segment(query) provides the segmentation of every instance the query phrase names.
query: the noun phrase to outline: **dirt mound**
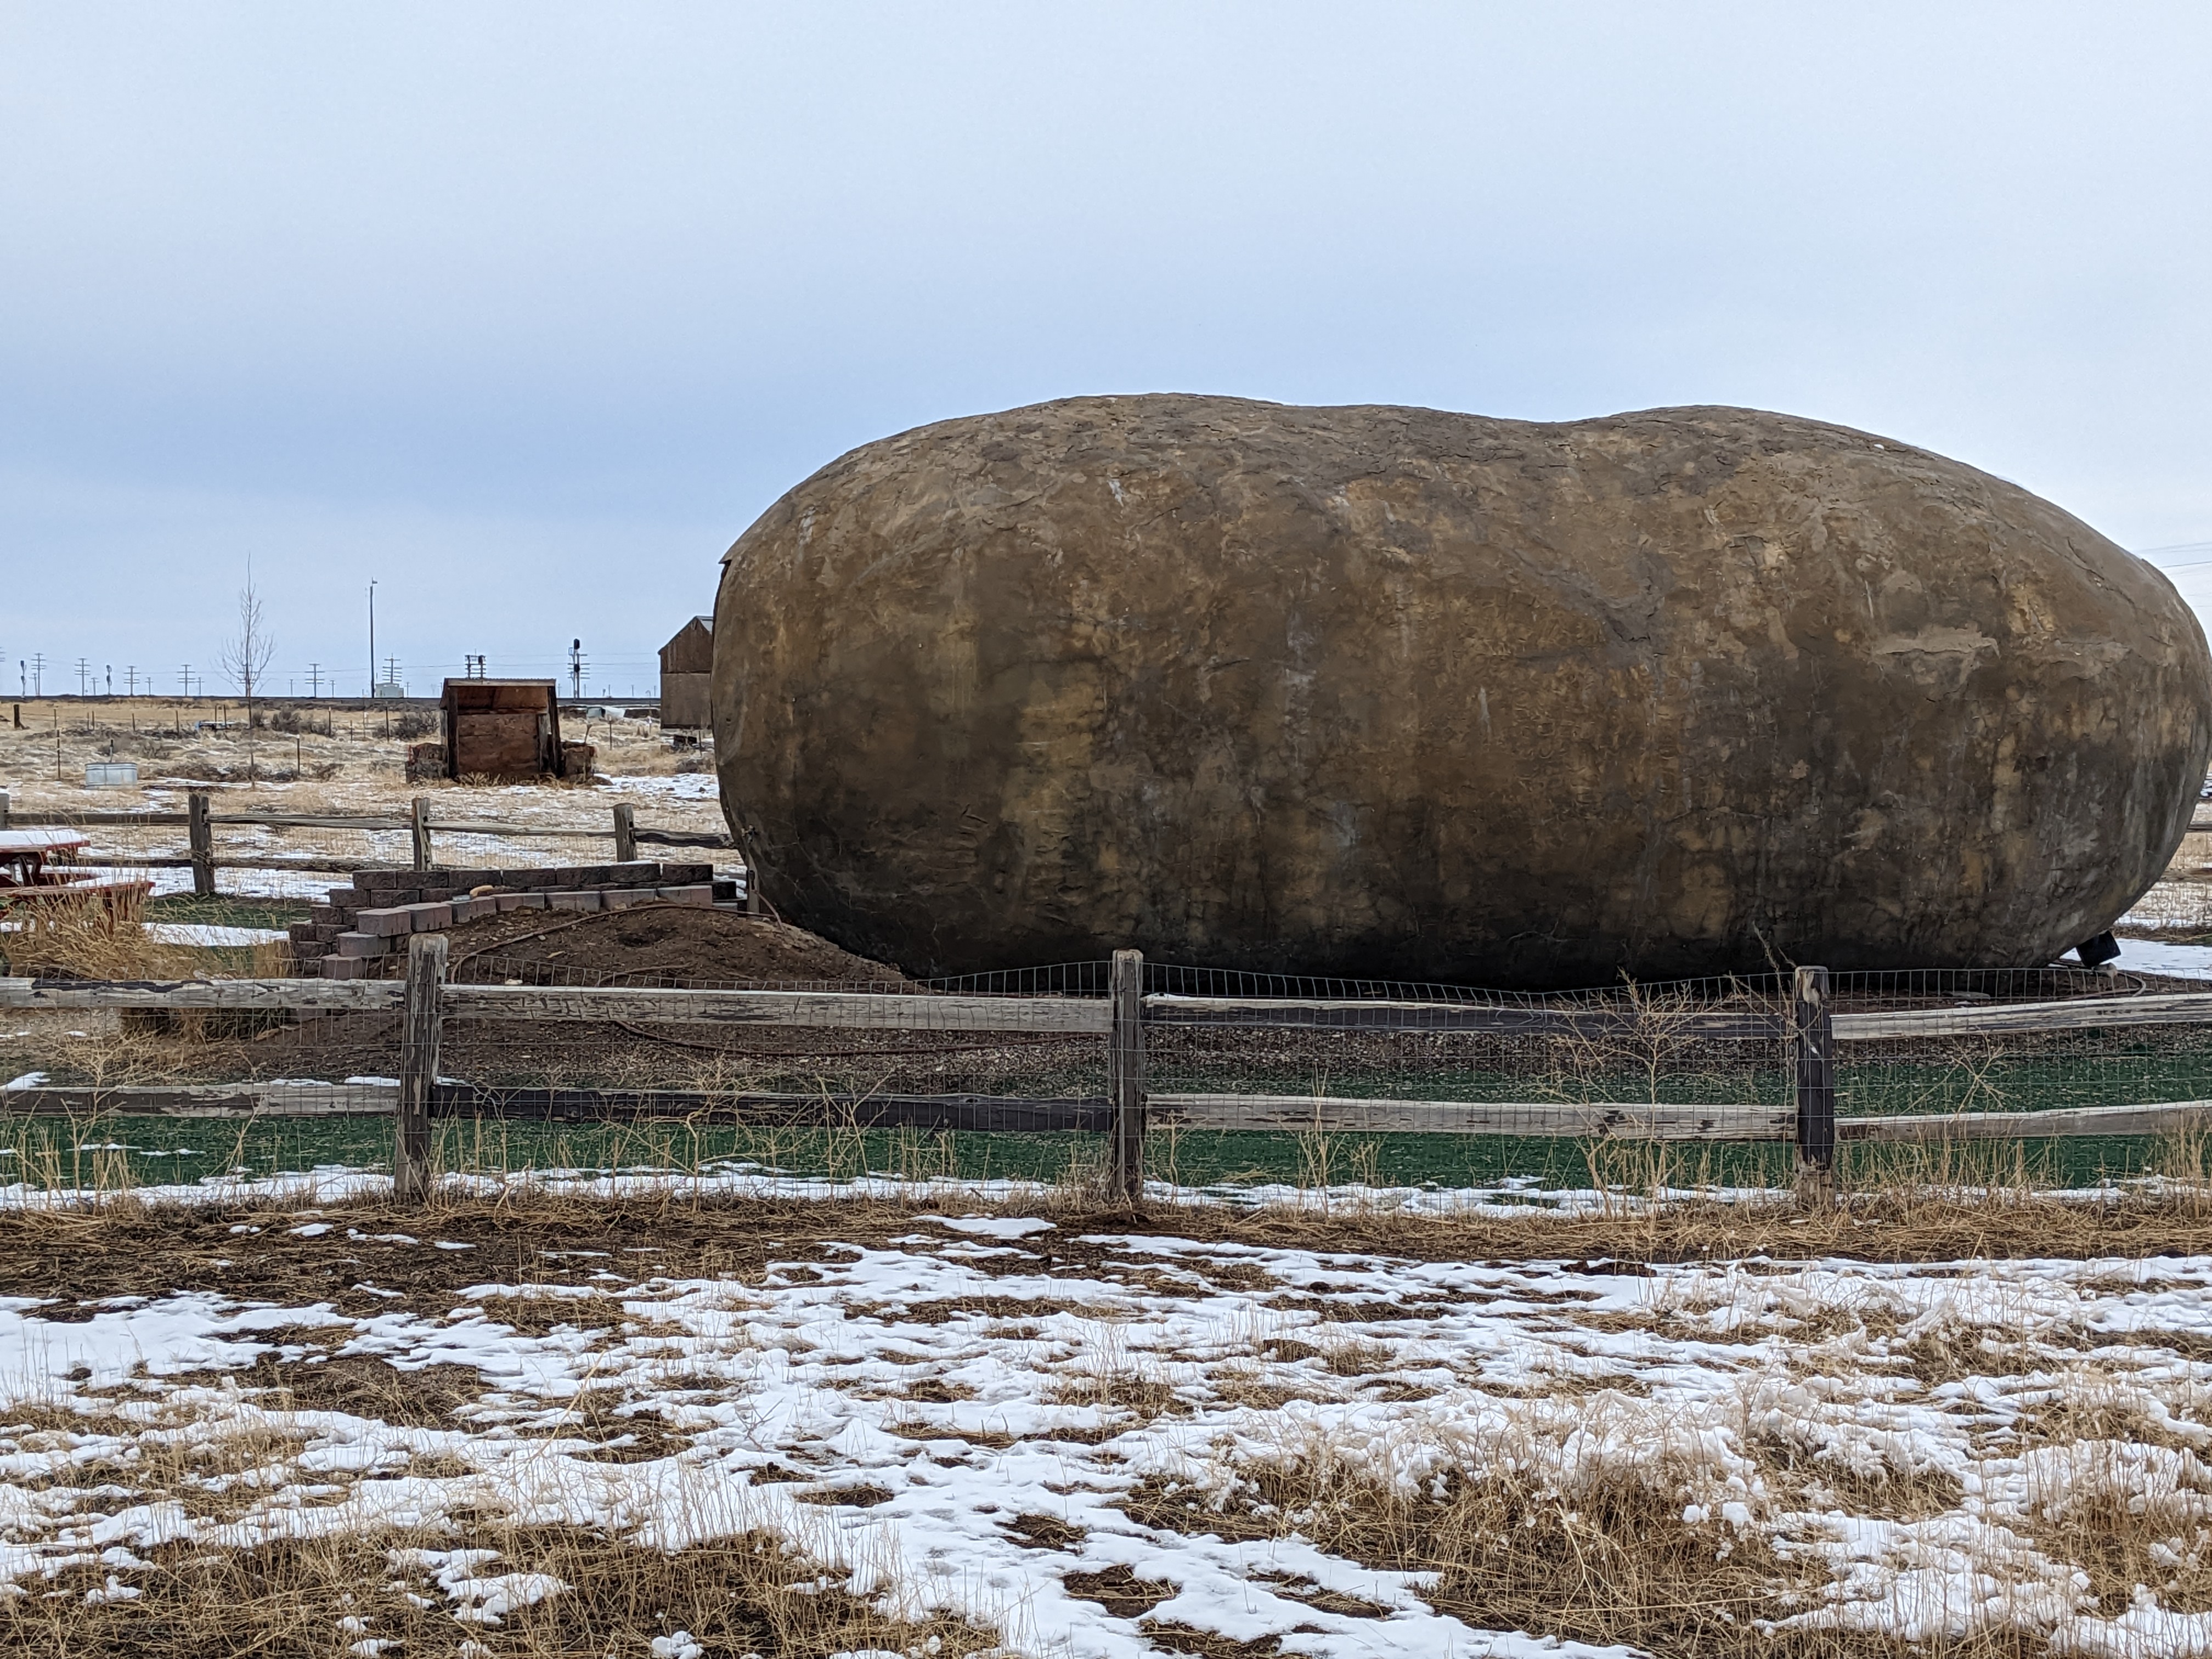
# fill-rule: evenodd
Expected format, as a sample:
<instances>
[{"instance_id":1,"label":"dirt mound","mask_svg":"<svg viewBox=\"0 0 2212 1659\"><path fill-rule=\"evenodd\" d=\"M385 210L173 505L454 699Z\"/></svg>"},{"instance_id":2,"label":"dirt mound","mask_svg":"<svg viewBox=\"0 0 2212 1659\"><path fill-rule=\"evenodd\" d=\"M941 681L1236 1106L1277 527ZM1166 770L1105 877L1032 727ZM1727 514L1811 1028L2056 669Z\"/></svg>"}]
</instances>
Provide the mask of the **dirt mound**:
<instances>
[{"instance_id":1,"label":"dirt mound","mask_svg":"<svg viewBox=\"0 0 2212 1659\"><path fill-rule=\"evenodd\" d=\"M635 983L903 985L909 982L894 968L856 956L811 933L762 917L696 906L653 903L617 911L570 915L544 912L514 912L459 926L450 932L453 971L458 979L482 981L524 967L526 979L566 983Z\"/></svg>"}]
</instances>

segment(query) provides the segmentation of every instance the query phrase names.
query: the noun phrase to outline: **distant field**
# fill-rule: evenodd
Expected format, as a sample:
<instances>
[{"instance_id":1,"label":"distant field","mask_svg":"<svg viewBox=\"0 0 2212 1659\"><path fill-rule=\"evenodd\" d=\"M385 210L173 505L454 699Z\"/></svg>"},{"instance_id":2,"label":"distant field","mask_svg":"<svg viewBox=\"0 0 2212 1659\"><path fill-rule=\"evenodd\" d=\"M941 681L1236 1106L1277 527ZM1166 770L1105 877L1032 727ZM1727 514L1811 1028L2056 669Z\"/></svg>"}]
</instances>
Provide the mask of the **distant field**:
<instances>
[{"instance_id":1,"label":"distant field","mask_svg":"<svg viewBox=\"0 0 2212 1659\"><path fill-rule=\"evenodd\" d=\"M180 811L187 788L216 790L218 813L252 807L271 811L391 814L415 795L432 797L440 813L605 831L614 800L631 801L642 824L665 829L724 830L706 750L673 750L649 720L564 721L563 735L592 742L604 783L475 787L447 781L411 785L404 778L407 718L291 702L263 704L264 716L299 730L256 729L249 749L236 700L116 700L92 702L23 702L24 730L0 712L0 782L15 811L63 814L152 807ZM257 851L292 859L317 855L405 864L411 852L405 833L225 826L217 828L218 858L249 858ZM436 855L447 864L534 866L605 861L605 836L511 839L452 834L436 838ZM222 870L216 881L221 896L313 901L334 880L303 872ZM179 856L187 850L184 831L100 828L93 839L95 852ZM85 764L110 759L136 762L142 781L137 788L86 788ZM152 872L158 892L190 894L188 871ZM236 913L169 918L264 926Z\"/></svg>"}]
</instances>

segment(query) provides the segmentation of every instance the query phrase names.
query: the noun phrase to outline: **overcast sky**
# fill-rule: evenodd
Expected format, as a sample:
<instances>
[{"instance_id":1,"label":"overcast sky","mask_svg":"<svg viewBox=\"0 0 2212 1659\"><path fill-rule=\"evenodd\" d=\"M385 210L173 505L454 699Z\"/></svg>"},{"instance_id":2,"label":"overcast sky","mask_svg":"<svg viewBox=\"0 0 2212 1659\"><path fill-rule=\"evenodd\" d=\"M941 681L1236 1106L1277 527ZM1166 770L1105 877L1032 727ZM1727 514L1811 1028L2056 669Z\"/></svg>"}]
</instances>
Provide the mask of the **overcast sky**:
<instances>
[{"instance_id":1,"label":"overcast sky","mask_svg":"<svg viewBox=\"0 0 2212 1659\"><path fill-rule=\"evenodd\" d=\"M2212 5L1906 3L1077 4L227 5L0 3L0 656L46 656L48 689L74 689L74 661L155 672L163 690L214 663L250 555L278 635L277 685L320 665L356 696L365 677L367 583L378 580L378 646L419 693L478 651L496 672L548 672L580 635L599 686L650 690L654 650L687 614L711 608L719 554L778 494L846 448L921 422L1073 393L1181 389L1307 403L1394 402L1546 420L1689 402L1749 404L1844 422L1939 450L2021 482L2163 563L2211 611L2212 541Z\"/></svg>"}]
</instances>

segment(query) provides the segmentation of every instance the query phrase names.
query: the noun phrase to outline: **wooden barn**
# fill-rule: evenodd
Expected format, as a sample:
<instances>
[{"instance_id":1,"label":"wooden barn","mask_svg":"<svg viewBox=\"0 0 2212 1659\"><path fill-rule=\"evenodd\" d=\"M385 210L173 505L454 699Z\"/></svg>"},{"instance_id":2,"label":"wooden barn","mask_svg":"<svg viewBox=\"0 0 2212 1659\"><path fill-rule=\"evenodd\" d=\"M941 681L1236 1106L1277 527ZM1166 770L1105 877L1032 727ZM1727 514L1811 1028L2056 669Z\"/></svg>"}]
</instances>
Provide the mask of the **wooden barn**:
<instances>
[{"instance_id":1,"label":"wooden barn","mask_svg":"<svg viewBox=\"0 0 2212 1659\"><path fill-rule=\"evenodd\" d=\"M445 680L442 700L446 776L482 775L501 782L566 775L567 765L561 738L556 683L550 679L464 678Z\"/></svg>"},{"instance_id":2,"label":"wooden barn","mask_svg":"<svg viewBox=\"0 0 2212 1659\"><path fill-rule=\"evenodd\" d=\"M713 617L695 615L660 650L660 724L664 731L705 733L712 726L709 690L713 659Z\"/></svg>"}]
</instances>

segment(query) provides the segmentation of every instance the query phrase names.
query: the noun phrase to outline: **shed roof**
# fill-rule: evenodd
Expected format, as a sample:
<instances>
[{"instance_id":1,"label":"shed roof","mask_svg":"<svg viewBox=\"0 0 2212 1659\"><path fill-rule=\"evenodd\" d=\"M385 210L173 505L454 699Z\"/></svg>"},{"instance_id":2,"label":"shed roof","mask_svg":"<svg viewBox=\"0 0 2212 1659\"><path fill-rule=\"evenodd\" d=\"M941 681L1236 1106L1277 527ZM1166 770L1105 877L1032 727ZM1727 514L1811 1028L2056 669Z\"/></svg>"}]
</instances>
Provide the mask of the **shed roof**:
<instances>
[{"instance_id":1,"label":"shed roof","mask_svg":"<svg viewBox=\"0 0 2212 1659\"><path fill-rule=\"evenodd\" d=\"M689 619L659 650L660 665L663 674L682 672L707 672L712 665L713 617L707 615L697 615Z\"/></svg>"}]
</instances>

